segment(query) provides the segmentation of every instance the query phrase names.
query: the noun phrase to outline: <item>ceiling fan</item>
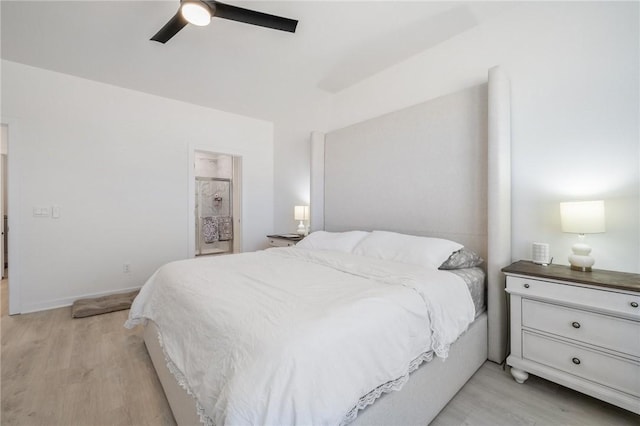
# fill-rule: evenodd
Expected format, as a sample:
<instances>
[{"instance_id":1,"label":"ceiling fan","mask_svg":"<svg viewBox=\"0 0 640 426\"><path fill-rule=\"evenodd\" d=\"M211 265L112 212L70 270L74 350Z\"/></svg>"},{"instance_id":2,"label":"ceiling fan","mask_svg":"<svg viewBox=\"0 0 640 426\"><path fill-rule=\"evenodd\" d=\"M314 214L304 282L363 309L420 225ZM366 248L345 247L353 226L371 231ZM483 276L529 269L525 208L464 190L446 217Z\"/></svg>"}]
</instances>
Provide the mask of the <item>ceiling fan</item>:
<instances>
[{"instance_id":1,"label":"ceiling fan","mask_svg":"<svg viewBox=\"0 0 640 426\"><path fill-rule=\"evenodd\" d=\"M298 21L291 19L268 14L227 4L212 0L181 0L177 13L150 39L164 44L189 23L199 26L203 26L208 25L212 17L217 17L255 25L293 33L295 32Z\"/></svg>"}]
</instances>

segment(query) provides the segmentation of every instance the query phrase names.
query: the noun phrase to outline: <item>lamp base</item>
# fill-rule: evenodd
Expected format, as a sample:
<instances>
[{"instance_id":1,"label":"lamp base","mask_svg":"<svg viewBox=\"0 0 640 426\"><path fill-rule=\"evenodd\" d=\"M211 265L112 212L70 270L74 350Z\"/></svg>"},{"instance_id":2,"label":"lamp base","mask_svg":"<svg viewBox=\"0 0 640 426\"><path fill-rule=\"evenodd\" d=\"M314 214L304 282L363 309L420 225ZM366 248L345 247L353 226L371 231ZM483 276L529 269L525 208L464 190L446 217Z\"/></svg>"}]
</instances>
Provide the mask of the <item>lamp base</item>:
<instances>
[{"instance_id":1,"label":"lamp base","mask_svg":"<svg viewBox=\"0 0 640 426\"><path fill-rule=\"evenodd\" d=\"M303 221L300 221L296 232L300 235L305 236L307 235L307 231L306 226L305 226Z\"/></svg>"},{"instance_id":2,"label":"lamp base","mask_svg":"<svg viewBox=\"0 0 640 426\"><path fill-rule=\"evenodd\" d=\"M592 268L590 267L584 267L571 265L570 268L572 270L584 272L592 272Z\"/></svg>"},{"instance_id":3,"label":"lamp base","mask_svg":"<svg viewBox=\"0 0 640 426\"><path fill-rule=\"evenodd\" d=\"M572 270L580 271L585 272L591 272L592 270L591 266L595 263L595 259L590 255L591 249L588 245L583 242L580 242L573 245L572 248L573 253L568 258Z\"/></svg>"}]
</instances>

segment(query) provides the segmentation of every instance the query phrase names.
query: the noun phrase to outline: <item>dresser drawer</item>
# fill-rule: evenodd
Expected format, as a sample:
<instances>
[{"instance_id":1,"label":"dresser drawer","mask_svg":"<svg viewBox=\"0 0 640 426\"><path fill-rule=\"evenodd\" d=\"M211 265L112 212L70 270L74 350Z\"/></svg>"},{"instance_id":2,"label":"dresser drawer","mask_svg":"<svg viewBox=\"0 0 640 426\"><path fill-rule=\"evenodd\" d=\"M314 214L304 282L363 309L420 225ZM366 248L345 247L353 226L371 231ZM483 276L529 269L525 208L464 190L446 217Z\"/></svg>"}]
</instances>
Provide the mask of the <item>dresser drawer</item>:
<instances>
[{"instance_id":1,"label":"dresser drawer","mask_svg":"<svg viewBox=\"0 0 640 426\"><path fill-rule=\"evenodd\" d=\"M591 350L579 346L557 341L524 331L523 336L523 358L536 362L621 391L636 396L640 396L640 364L632 361Z\"/></svg>"},{"instance_id":2,"label":"dresser drawer","mask_svg":"<svg viewBox=\"0 0 640 426\"><path fill-rule=\"evenodd\" d=\"M527 299L522 299L522 326L587 343L634 356L640 357L640 322L632 321L618 318Z\"/></svg>"},{"instance_id":3,"label":"dresser drawer","mask_svg":"<svg viewBox=\"0 0 640 426\"><path fill-rule=\"evenodd\" d=\"M583 307L595 311L622 316L636 320L640 320L640 295L623 293L610 290L601 290L573 285L522 277L508 276L507 281L507 292L527 298L532 298L560 303L579 308Z\"/></svg>"}]
</instances>

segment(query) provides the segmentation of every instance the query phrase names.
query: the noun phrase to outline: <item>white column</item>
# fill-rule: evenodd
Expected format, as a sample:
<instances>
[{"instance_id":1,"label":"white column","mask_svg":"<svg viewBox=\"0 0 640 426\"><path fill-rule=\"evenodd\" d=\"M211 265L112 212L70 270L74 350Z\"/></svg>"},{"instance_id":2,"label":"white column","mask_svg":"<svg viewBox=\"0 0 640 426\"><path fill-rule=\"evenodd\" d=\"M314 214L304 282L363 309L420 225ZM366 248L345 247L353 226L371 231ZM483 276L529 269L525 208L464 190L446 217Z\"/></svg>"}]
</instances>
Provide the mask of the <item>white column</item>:
<instances>
[{"instance_id":1,"label":"white column","mask_svg":"<svg viewBox=\"0 0 640 426\"><path fill-rule=\"evenodd\" d=\"M487 293L488 313L488 359L501 364L506 355L507 333L507 315L505 291L505 278L500 269L511 264L511 157L510 82L500 67L494 67L489 70L488 97L488 250L487 270L488 288Z\"/></svg>"},{"instance_id":2,"label":"white column","mask_svg":"<svg viewBox=\"0 0 640 426\"><path fill-rule=\"evenodd\" d=\"M325 134L315 131L311 133L311 155L310 198L310 226L311 232L324 229L324 170L325 148Z\"/></svg>"}]
</instances>

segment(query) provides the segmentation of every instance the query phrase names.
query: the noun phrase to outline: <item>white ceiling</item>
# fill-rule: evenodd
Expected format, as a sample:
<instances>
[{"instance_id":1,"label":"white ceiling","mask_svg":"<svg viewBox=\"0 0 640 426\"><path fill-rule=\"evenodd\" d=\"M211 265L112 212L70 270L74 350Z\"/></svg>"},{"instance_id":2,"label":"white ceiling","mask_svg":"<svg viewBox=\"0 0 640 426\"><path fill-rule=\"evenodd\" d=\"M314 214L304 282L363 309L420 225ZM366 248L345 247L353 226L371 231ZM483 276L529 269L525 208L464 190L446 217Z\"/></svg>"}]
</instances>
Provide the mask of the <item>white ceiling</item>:
<instances>
[{"instance_id":1,"label":"white ceiling","mask_svg":"<svg viewBox=\"0 0 640 426\"><path fill-rule=\"evenodd\" d=\"M292 34L216 18L206 27L187 26L165 45L149 40L177 11L179 0L167 1L42 1L1 1L1 56L5 59L196 104L271 120L276 105L291 101L310 91L338 92L388 67L454 36L512 7L513 3L456 2L332 1L248 1L228 0L231 4L299 20L297 32Z\"/></svg>"}]
</instances>

